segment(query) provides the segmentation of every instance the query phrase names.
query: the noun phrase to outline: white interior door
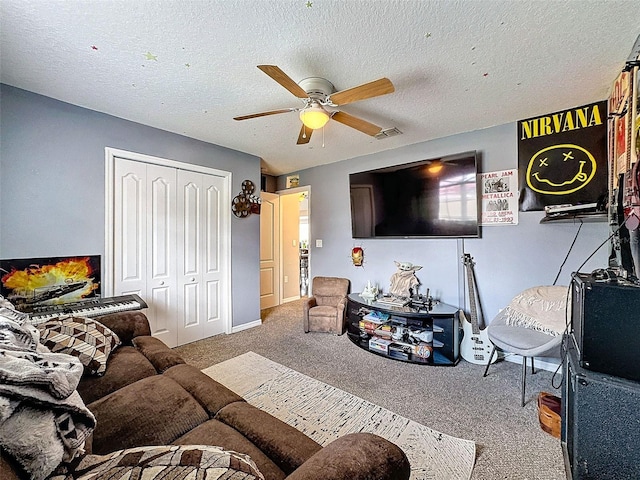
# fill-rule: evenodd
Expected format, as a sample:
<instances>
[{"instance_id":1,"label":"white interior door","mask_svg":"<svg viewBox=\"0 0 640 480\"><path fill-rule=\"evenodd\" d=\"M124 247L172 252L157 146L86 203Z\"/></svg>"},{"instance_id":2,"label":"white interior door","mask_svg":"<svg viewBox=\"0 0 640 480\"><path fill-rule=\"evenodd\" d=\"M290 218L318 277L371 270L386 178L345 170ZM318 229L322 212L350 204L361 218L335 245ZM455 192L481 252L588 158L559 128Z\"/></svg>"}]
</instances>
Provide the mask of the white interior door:
<instances>
[{"instance_id":1,"label":"white interior door","mask_svg":"<svg viewBox=\"0 0 640 480\"><path fill-rule=\"evenodd\" d=\"M178 237L178 297L179 309L178 344L184 344L225 331L220 301L223 276L221 268L221 247L219 239L223 185L219 177L181 170L178 174L178 186L179 192L177 206L179 214Z\"/></svg>"},{"instance_id":2,"label":"white interior door","mask_svg":"<svg viewBox=\"0 0 640 480\"><path fill-rule=\"evenodd\" d=\"M105 294L120 295L135 293L141 296L150 307L146 312L153 334L171 347L221 333L231 333L230 210L230 173L193 165L194 171L177 168L183 163L107 148L107 205L105 273L104 279Z\"/></svg>"},{"instance_id":3,"label":"white interior door","mask_svg":"<svg viewBox=\"0 0 640 480\"><path fill-rule=\"evenodd\" d=\"M175 169L118 158L115 163L114 209L115 213L115 236L114 240L115 262L114 295L138 294L148 303L149 309L146 313L150 323L152 334L171 346L176 346L177 334L175 324L175 300L176 296L175 263L176 240L175 235L175 195L176 173Z\"/></svg>"},{"instance_id":4,"label":"white interior door","mask_svg":"<svg viewBox=\"0 0 640 480\"><path fill-rule=\"evenodd\" d=\"M260 216L260 310L279 305L280 264L279 215L279 195L262 191L261 196L262 202Z\"/></svg>"},{"instance_id":5,"label":"white interior door","mask_svg":"<svg viewBox=\"0 0 640 480\"><path fill-rule=\"evenodd\" d=\"M176 258L177 247L176 228L176 169L167 167L154 165L147 165L147 226L146 271L147 275L146 296L149 300L149 310L148 314L152 327L152 334L171 346L175 346L177 339L176 329L177 299Z\"/></svg>"}]
</instances>

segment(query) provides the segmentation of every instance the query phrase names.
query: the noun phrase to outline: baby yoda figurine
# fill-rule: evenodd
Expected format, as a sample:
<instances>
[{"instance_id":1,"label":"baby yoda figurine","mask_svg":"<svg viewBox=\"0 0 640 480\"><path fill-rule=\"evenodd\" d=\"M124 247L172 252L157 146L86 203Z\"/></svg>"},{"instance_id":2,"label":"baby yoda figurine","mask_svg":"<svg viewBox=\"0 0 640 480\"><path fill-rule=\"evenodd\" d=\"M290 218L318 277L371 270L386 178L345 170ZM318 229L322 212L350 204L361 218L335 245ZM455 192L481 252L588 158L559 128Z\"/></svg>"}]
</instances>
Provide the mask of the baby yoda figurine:
<instances>
[{"instance_id":1,"label":"baby yoda figurine","mask_svg":"<svg viewBox=\"0 0 640 480\"><path fill-rule=\"evenodd\" d=\"M415 291L415 287L420 284L420 283L414 273L423 267L411 264L413 263L407 262L402 262L394 261L398 269L391 277L391 284L389 292L392 295L397 297L408 298L411 296L411 292Z\"/></svg>"}]
</instances>

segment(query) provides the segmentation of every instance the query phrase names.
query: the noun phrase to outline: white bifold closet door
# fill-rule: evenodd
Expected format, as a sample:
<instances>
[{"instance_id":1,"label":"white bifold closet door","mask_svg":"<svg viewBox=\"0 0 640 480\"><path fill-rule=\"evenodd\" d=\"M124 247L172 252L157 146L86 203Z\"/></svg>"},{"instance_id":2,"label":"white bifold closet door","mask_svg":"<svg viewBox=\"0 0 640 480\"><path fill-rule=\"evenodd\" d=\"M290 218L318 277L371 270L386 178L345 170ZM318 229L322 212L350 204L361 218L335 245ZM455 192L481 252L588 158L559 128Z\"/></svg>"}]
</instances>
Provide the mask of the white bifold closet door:
<instances>
[{"instance_id":1,"label":"white bifold closet door","mask_svg":"<svg viewBox=\"0 0 640 480\"><path fill-rule=\"evenodd\" d=\"M115 178L114 193L114 295L137 293L149 304L148 316L152 327L152 334L172 347L224 332L225 324L221 307L221 293L225 279L224 264L221 260L221 241L228 232L221 232L221 212L224 177L117 158L114 167Z\"/></svg>"}]
</instances>

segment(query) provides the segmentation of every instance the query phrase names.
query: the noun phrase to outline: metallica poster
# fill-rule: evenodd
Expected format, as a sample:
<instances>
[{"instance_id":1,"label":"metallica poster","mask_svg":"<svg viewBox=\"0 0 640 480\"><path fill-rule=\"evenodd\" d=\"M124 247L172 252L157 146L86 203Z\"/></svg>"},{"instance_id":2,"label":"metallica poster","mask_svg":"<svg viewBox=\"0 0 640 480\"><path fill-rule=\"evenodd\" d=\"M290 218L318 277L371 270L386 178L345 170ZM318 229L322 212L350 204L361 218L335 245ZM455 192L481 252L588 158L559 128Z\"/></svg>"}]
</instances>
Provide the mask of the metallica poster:
<instances>
[{"instance_id":1,"label":"metallica poster","mask_svg":"<svg viewBox=\"0 0 640 480\"><path fill-rule=\"evenodd\" d=\"M607 100L525 120L518 121L518 157L520 194L519 203L520 211L543 210L545 206L556 205L605 204L608 195L607 112Z\"/></svg>"}]
</instances>

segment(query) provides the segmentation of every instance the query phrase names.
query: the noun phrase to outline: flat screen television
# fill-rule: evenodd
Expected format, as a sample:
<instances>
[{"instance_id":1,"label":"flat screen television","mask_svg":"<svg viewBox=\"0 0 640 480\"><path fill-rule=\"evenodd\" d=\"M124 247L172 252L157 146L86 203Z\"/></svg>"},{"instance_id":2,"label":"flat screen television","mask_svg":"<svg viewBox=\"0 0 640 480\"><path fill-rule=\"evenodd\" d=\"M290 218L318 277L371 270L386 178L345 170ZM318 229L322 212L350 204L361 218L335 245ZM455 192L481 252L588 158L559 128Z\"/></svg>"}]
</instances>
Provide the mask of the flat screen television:
<instances>
[{"instance_id":1,"label":"flat screen television","mask_svg":"<svg viewBox=\"0 0 640 480\"><path fill-rule=\"evenodd\" d=\"M475 238L480 236L478 217L477 171L478 167L476 150L464 153L356 173L349 174L352 229L352 238Z\"/></svg>"}]
</instances>

